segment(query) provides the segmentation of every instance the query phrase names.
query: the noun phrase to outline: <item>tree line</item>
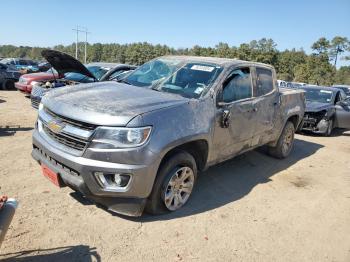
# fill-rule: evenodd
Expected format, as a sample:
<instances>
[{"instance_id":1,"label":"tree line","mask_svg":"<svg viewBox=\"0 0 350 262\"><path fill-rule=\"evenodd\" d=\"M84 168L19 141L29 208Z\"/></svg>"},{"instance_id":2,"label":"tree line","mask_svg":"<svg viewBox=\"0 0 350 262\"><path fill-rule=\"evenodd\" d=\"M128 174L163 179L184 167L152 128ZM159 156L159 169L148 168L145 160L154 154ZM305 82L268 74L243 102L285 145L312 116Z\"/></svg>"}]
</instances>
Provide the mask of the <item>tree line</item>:
<instances>
[{"instance_id":1,"label":"tree line","mask_svg":"<svg viewBox=\"0 0 350 262\"><path fill-rule=\"evenodd\" d=\"M350 50L350 41L345 37L337 36L329 40L324 37L322 37L312 44L313 53L308 55L303 49L293 49L281 51L277 50L277 44L271 39L264 38L235 46L230 46L226 43L220 43L213 47L203 47L196 45L191 48L180 48L176 49L165 45L155 45L145 42L126 44L119 44L115 43L107 44L96 43L87 45L87 62L100 62L98 61L125 63L139 65L149 60L159 56L168 55L181 55L210 56L241 59L242 60L255 61L273 65L276 69L279 78L288 81L295 81L321 85L344 84L350 84L350 66L343 66L336 70L336 65L340 59L350 60L350 56L347 55ZM36 47L5 45L0 46L0 57L22 57L38 60L42 60L40 53L44 48ZM52 48L69 54L75 57L75 43L66 46L62 45L55 46ZM84 56L84 43L79 43L79 49L78 56L82 60Z\"/></svg>"}]
</instances>

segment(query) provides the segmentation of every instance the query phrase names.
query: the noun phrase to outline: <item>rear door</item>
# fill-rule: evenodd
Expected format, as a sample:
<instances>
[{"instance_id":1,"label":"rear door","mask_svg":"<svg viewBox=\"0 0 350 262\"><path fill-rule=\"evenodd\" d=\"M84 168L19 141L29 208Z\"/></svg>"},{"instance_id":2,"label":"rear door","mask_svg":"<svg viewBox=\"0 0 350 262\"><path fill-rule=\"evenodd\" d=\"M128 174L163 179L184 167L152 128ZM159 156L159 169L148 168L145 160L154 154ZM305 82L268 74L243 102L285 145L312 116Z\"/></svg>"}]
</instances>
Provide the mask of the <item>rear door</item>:
<instances>
[{"instance_id":1,"label":"rear door","mask_svg":"<svg viewBox=\"0 0 350 262\"><path fill-rule=\"evenodd\" d=\"M347 95L342 91L340 91L340 95L339 100L341 100L337 102L335 106L336 112L336 127L350 129L350 98L345 96Z\"/></svg>"},{"instance_id":2,"label":"rear door","mask_svg":"<svg viewBox=\"0 0 350 262\"><path fill-rule=\"evenodd\" d=\"M262 142L266 142L269 136L272 132L274 127L274 123L279 104L278 102L279 98L279 94L276 83L275 78L275 71L268 67L261 67L257 66L255 69L255 85L254 94L255 98L253 104L253 112L255 115L256 122L255 125L255 130L253 136L252 147Z\"/></svg>"}]
</instances>

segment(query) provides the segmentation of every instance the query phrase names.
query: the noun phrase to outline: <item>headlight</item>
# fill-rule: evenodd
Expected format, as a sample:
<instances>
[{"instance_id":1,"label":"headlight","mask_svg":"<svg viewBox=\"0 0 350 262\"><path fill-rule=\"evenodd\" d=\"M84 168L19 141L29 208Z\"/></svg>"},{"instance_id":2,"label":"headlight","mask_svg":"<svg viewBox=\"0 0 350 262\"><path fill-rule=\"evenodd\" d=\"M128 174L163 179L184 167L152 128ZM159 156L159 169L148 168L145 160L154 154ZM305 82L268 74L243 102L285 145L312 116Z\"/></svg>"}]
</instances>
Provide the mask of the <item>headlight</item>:
<instances>
[{"instance_id":1,"label":"headlight","mask_svg":"<svg viewBox=\"0 0 350 262\"><path fill-rule=\"evenodd\" d=\"M19 82L23 84L27 84L27 82L28 82L26 78L22 77L20 77L19 80Z\"/></svg>"},{"instance_id":2,"label":"headlight","mask_svg":"<svg viewBox=\"0 0 350 262\"><path fill-rule=\"evenodd\" d=\"M38 111L41 111L44 107L45 106L41 103L40 102L38 109Z\"/></svg>"},{"instance_id":3,"label":"headlight","mask_svg":"<svg viewBox=\"0 0 350 262\"><path fill-rule=\"evenodd\" d=\"M96 132L93 138L92 143L90 147L100 149L109 149L124 148L137 147L142 145L146 143L150 135L151 131L151 127L129 128L99 127Z\"/></svg>"},{"instance_id":4,"label":"headlight","mask_svg":"<svg viewBox=\"0 0 350 262\"><path fill-rule=\"evenodd\" d=\"M31 83L32 88L33 87L37 85L38 85L39 87L40 83L41 82L33 81Z\"/></svg>"}]
</instances>

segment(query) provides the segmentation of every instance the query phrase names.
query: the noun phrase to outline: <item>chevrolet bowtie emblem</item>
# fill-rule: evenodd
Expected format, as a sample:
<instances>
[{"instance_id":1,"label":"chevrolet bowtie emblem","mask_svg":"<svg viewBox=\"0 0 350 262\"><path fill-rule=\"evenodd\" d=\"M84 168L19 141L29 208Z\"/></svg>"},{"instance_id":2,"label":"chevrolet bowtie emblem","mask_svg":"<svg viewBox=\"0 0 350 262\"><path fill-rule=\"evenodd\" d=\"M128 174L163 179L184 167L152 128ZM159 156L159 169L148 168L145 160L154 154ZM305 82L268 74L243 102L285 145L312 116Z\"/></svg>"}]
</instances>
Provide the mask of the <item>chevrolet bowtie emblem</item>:
<instances>
[{"instance_id":1,"label":"chevrolet bowtie emblem","mask_svg":"<svg viewBox=\"0 0 350 262\"><path fill-rule=\"evenodd\" d=\"M65 126L65 124L61 122L55 121L57 120L53 120L49 122L48 123L48 127L52 132L56 133L60 133Z\"/></svg>"}]
</instances>

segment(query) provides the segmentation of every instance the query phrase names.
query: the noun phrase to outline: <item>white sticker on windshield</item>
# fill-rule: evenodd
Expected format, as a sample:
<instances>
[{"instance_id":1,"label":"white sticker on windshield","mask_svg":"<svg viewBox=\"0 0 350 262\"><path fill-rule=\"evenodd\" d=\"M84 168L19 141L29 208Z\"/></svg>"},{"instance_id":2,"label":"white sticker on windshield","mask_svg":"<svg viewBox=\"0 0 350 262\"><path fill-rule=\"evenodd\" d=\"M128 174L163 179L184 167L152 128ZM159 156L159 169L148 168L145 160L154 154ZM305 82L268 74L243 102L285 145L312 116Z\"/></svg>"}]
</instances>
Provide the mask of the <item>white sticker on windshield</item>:
<instances>
[{"instance_id":1,"label":"white sticker on windshield","mask_svg":"<svg viewBox=\"0 0 350 262\"><path fill-rule=\"evenodd\" d=\"M322 90L319 92L323 93L332 94L332 91Z\"/></svg>"},{"instance_id":2,"label":"white sticker on windshield","mask_svg":"<svg viewBox=\"0 0 350 262\"><path fill-rule=\"evenodd\" d=\"M190 68L193 70L197 70L202 71L211 72L213 71L215 67L210 66L198 65L194 65Z\"/></svg>"},{"instance_id":3,"label":"white sticker on windshield","mask_svg":"<svg viewBox=\"0 0 350 262\"><path fill-rule=\"evenodd\" d=\"M204 88L202 87L197 87L195 91L194 92L194 93L198 94L202 94L200 93L202 92Z\"/></svg>"}]
</instances>

